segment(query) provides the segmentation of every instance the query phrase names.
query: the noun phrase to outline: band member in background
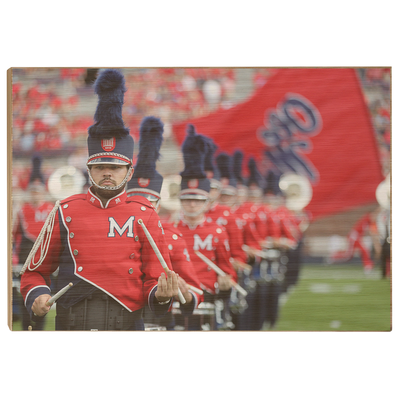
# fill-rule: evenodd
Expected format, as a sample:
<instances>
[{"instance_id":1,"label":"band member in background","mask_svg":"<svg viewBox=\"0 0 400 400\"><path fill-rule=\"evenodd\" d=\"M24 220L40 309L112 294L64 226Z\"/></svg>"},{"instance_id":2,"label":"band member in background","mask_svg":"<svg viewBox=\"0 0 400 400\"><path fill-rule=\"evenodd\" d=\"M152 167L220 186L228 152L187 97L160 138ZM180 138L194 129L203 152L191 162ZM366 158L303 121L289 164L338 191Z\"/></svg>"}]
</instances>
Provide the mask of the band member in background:
<instances>
[{"instance_id":1,"label":"band member in background","mask_svg":"<svg viewBox=\"0 0 400 400\"><path fill-rule=\"evenodd\" d=\"M201 284L201 288L204 292L204 302L216 304L219 300L229 298L232 285L231 279L236 280L236 273L229 260L230 256L229 240L225 229L213 222L207 222L205 215L209 199L210 183L204 171L204 162L207 149L207 144L204 136L196 134L193 124L189 125L186 138L182 146L185 167L181 174L182 179L180 195L181 207L181 219L175 226L180 230L188 246L189 254ZM226 276L221 276L196 254L197 251L213 262L224 272ZM191 317L189 330L200 330L200 325L198 319ZM218 314L216 319L218 323Z\"/></svg>"},{"instance_id":2,"label":"band member in background","mask_svg":"<svg viewBox=\"0 0 400 400\"><path fill-rule=\"evenodd\" d=\"M337 252L328 258L328 263L332 264L340 262L350 261L358 250L360 254L364 269L364 272L367 274L371 272L374 266L374 263L370 251L363 242L363 236L371 236L374 234L373 230L375 226L375 221L371 213L366 213L363 217L359 219L351 229L347 237L347 246L346 250Z\"/></svg>"},{"instance_id":3,"label":"band member in background","mask_svg":"<svg viewBox=\"0 0 400 400\"><path fill-rule=\"evenodd\" d=\"M380 260L381 270L381 278L390 278L391 274L391 228L390 203L387 208L381 207L378 208L376 215L377 238L380 244L380 249L377 253Z\"/></svg>"},{"instance_id":4,"label":"band member in background","mask_svg":"<svg viewBox=\"0 0 400 400\"><path fill-rule=\"evenodd\" d=\"M88 173L92 185L86 194L78 194L56 203L46 222L46 231L37 241L38 249L26 262L22 271L21 290L28 312L36 318L42 318L49 310L51 275L59 266L58 282L63 284L73 283L73 287L57 300L56 330L144 330L142 311L146 304L156 313L161 315L167 312L173 296L178 294L178 279L172 269L165 241L163 228L156 212L150 202L142 197L127 198L125 188L133 173L132 165L134 142L122 119L122 110L125 88L124 76L117 70L109 69L101 72L94 85L98 98L98 103L94 117L95 122L88 130ZM139 221L145 224L168 267L169 272L165 273Z\"/></svg>"},{"instance_id":5,"label":"band member in background","mask_svg":"<svg viewBox=\"0 0 400 400\"><path fill-rule=\"evenodd\" d=\"M164 128L161 120L155 117L145 117L141 123L140 130L139 151L133 175L127 186L127 193L128 197L133 199L139 196L144 197L152 203L156 211L160 210L161 192L163 177L156 171L156 162L160 156L160 150L163 139L163 132ZM163 223L163 227L166 243L173 268L178 275L178 286L186 300L186 304L180 304L179 309L184 317L192 314L194 309L199 305L203 297L189 288L188 284L195 288L200 288L200 282L197 276L190 258L186 243L178 229L174 228L172 224ZM165 316L158 318L146 307L144 320L145 324L153 324L162 326L171 331L175 325L174 317L172 312L168 312ZM176 297L174 301L180 301Z\"/></svg>"},{"instance_id":6,"label":"band member in background","mask_svg":"<svg viewBox=\"0 0 400 400\"><path fill-rule=\"evenodd\" d=\"M25 202L17 213L17 217L13 229L13 252L15 255L13 269L17 278L21 268L28 256L40 232L43 225L54 206L55 205L46 199L47 195L46 182L42 172L42 157L36 154L32 159L32 167ZM44 325L44 318L33 324L23 303L20 293L17 292L19 288L20 278L13 279L18 285L13 292L13 301L18 307L20 316L22 316L22 329L27 331L29 326L32 326L33 330L42 330Z\"/></svg>"},{"instance_id":7,"label":"band member in background","mask_svg":"<svg viewBox=\"0 0 400 400\"><path fill-rule=\"evenodd\" d=\"M299 237L298 225L293 221L292 216L289 211L285 206L285 197L279 186L279 181L280 175L269 170L266 180L266 186L264 198L268 206L268 235L266 239L264 248L266 257L261 264L262 275L266 275L267 300L267 305L265 309L264 321L271 330L274 327L279 317L279 299L283 290L288 260L288 251L296 248Z\"/></svg>"},{"instance_id":8,"label":"band member in background","mask_svg":"<svg viewBox=\"0 0 400 400\"><path fill-rule=\"evenodd\" d=\"M246 252L248 256L248 263L250 263L257 258L256 253L261 249L262 237L257 230L255 218L256 218L256 214L251 210L254 205L249 199L249 194L248 179L245 179L242 174L242 165L244 156L242 151L238 150L234 152L233 159L233 175L236 181L237 190L234 199L234 204L231 206L230 211L234 215L238 228L243 232L243 243L246 247Z\"/></svg>"},{"instance_id":9,"label":"band member in background","mask_svg":"<svg viewBox=\"0 0 400 400\"><path fill-rule=\"evenodd\" d=\"M225 228L228 235L231 255L231 260L232 264L236 270L242 269L248 260L247 255L243 249L243 230L241 225L237 225L235 216L231 211L231 207L235 204L237 194L236 181L233 175L232 166L232 159L227 153L220 153L216 158L220 186L219 187L219 200L210 207L206 215L207 221L212 221Z\"/></svg>"},{"instance_id":10,"label":"band member in background","mask_svg":"<svg viewBox=\"0 0 400 400\"><path fill-rule=\"evenodd\" d=\"M27 257L48 215L53 208L54 204L46 200L46 195L47 191L44 177L41 170L42 159L40 155L35 155L32 160L32 169L29 182L27 189L27 196L23 205L17 214L17 219L13 229L15 247L18 257L19 263L23 263Z\"/></svg>"}]
</instances>

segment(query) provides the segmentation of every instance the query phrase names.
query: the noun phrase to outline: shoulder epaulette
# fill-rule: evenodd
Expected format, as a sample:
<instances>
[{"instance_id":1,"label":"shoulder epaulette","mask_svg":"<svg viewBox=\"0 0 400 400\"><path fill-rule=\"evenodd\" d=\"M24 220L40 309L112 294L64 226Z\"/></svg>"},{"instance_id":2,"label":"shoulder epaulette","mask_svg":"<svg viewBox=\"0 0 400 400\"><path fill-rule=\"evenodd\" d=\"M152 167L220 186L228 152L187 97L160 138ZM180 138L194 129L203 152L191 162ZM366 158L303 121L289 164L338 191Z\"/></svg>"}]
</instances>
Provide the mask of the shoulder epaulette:
<instances>
[{"instance_id":1,"label":"shoulder epaulette","mask_svg":"<svg viewBox=\"0 0 400 400\"><path fill-rule=\"evenodd\" d=\"M169 231L180 236L182 236L182 235L179 229L175 226L171 224L163 224L164 230Z\"/></svg>"},{"instance_id":2,"label":"shoulder epaulette","mask_svg":"<svg viewBox=\"0 0 400 400\"><path fill-rule=\"evenodd\" d=\"M151 203L148 199L142 196L130 196L132 197L128 197L126 201L128 203L137 203L143 205L152 209L153 210L155 210L154 206Z\"/></svg>"}]
</instances>

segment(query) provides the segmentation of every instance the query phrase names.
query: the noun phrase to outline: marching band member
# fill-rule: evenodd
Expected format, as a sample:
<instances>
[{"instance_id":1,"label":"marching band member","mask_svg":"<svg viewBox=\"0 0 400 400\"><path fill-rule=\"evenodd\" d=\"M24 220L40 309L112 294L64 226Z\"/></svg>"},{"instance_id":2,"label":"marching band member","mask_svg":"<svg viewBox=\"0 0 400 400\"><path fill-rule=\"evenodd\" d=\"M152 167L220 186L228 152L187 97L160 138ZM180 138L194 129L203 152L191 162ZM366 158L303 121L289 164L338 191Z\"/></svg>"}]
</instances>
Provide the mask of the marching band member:
<instances>
[{"instance_id":1,"label":"marching band member","mask_svg":"<svg viewBox=\"0 0 400 400\"><path fill-rule=\"evenodd\" d=\"M264 317L264 321L268 324L270 329L274 327L278 319L279 313L279 299L283 290L288 260L288 251L297 247L297 242L299 238L298 226L294 223L293 218L289 211L284 204L284 195L279 186L279 177L270 170L267 177L267 183L265 191L265 200L268 206L269 213L267 235L265 246L266 258L262 263L261 268L266 271L267 281L266 287L267 289L266 304Z\"/></svg>"},{"instance_id":2,"label":"marching band member","mask_svg":"<svg viewBox=\"0 0 400 400\"><path fill-rule=\"evenodd\" d=\"M204 292L204 302L213 303L218 299L229 298L232 285L232 279L236 280L236 273L229 261L230 255L229 240L225 229L213 222L207 222L205 214L209 199L210 183L204 171L204 161L207 150L207 142L204 136L196 134L193 125L188 125L188 133L182 146L185 167L181 174L182 179L180 195L181 207L181 219L175 225L183 235L188 246L189 254ZM226 276L218 275L213 268L199 257L195 252L199 252L222 270ZM200 329L198 321L191 317L189 329Z\"/></svg>"},{"instance_id":3,"label":"marching band member","mask_svg":"<svg viewBox=\"0 0 400 400\"><path fill-rule=\"evenodd\" d=\"M387 208L380 206L377 211L378 211L376 217L377 233L380 243L381 247L378 253L380 260L381 274L381 278L390 278L391 274L391 223L390 202Z\"/></svg>"},{"instance_id":4,"label":"marching band member","mask_svg":"<svg viewBox=\"0 0 400 400\"><path fill-rule=\"evenodd\" d=\"M220 203L215 209L213 214L208 214L208 218L213 216L216 222L225 226L229 237L231 252L231 262L237 273L239 284L245 288L247 295L237 290L232 290L230 301L225 303L225 308L230 308L233 327L236 331L244 327L243 320L241 314L249 307L247 299L250 293L254 288L254 283L251 278L252 265L255 259L253 255L244 251L244 241L249 233L255 232L255 228L249 224L236 213L236 206L238 203L238 182L242 182L241 176L237 177L238 167L241 173L241 159L237 161L238 150L232 157L222 151L216 158L217 169L221 186L220 195ZM244 199L241 192L241 200ZM244 154L240 152L241 157Z\"/></svg>"},{"instance_id":5,"label":"marching band member","mask_svg":"<svg viewBox=\"0 0 400 400\"><path fill-rule=\"evenodd\" d=\"M299 209L293 209L289 210L286 203L286 210L289 214L287 220L292 226L290 230L293 234L292 237L297 243L287 250L288 261L287 266L287 270L285 274L285 278L282 289L282 292L289 293L298 282L302 261L302 254L304 242L304 236L312 218L312 215L303 208Z\"/></svg>"},{"instance_id":6,"label":"marching band member","mask_svg":"<svg viewBox=\"0 0 400 400\"><path fill-rule=\"evenodd\" d=\"M250 241L248 246L257 254L259 254L267 229L267 214L265 214L263 205L261 204L262 194L262 189L264 186L264 179L258 170L254 159L251 156L248 161L248 166L249 174L246 182L247 192L247 196L246 200L241 207L243 217L251 221L249 224L252 228L253 236L255 240ZM263 326L266 303L266 276L262 274L261 267L266 263L258 255L254 260L252 271L250 279L254 286L254 288L246 299L248 303L248 308L241 317L240 326L241 330L260 330Z\"/></svg>"},{"instance_id":7,"label":"marching band member","mask_svg":"<svg viewBox=\"0 0 400 400\"><path fill-rule=\"evenodd\" d=\"M54 207L54 204L46 200L46 189L45 180L41 170L41 166L42 160L41 156L37 155L32 158L32 169L29 182L27 189L28 193L27 200L18 212L16 222L13 231L15 245L19 263L23 263L26 259L48 215Z\"/></svg>"},{"instance_id":8,"label":"marching band member","mask_svg":"<svg viewBox=\"0 0 400 400\"><path fill-rule=\"evenodd\" d=\"M268 208L262 203L264 183L264 179L258 170L255 159L251 156L248 161L248 166L249 174L247 182L248 192L247 203L249 207L250 215L255 225L258 236L261 240L264 240L267 234L267 220L269 212Z\"/></svg>"},{"instance_id":9,"label":"marching band member","mask_svg":"<svg viewBox=\"0 0 400 400\"><path fill-rule=\"evenodd\" d=\"M243 269L243 264L247 264L247 255L243 249L243 234L241 225L237 226L235 216L231 211L231 207L235 203L237 194L236 181L232 173L231 158L227 153L220 153L216 158L219 174L218 173L220 186L219 189L219 201L214 203L212 207L209 208L206 215L207 221L212 221L225 228L228 235L230 247L232 264L236 270Z\"/></svg>"},{"instance_id":10,"label":"marching band member","mask_svg":"<svg viewBox=\"0 0 400 400\"><path fill-rule=\"evenodd\" d=\"M26 201L18 212L13 229L13 239L14 247L13 251L16 257L15 273L19 274L18 266L22 267L30 252L40 232L43 225L54 206L54 204L46 200L46 188L45 179L41 171L42 157L36 154L32 159L32 168L27 189L28 195ZM22 316L22 329L27 331L29 326L32 326L34 330L43 330L44 319L32 323L25 307L21 299L20 312ZM15 293L13 297L14 302L21 298L20 294Z\"/></svg>"},{"instance_id":11,"label":"marching band member","mask_svg":"<svg viewBox=\"0 0 400 400\"><path fill-rule=\"evenodd\" d=\"M145 117L141 123L140 130L139 151L136 164L132 178L128 183L127 188L127 194L129 198L136 198L140 196L147 198L153 205L156 211L160 210L161 192L163 177L156 171L156 163L160 155L159 151L163 140L163 125L160 119L153 117ZM183 316L191 315L193 311L200 303L203 297L198 292L194 292L190 287L200 288L200 282L193 267L184 238L177 228L174 228L172 224L163 223L163 227L165 239L173 269L178 275L178 285L186 301L186 304L180 304L180 310ZM156 319L153 314L148 312L148 308L146 306L144 323L152 323L164 326L169 330L173 329L175 324L173 316L170 311L164 316ZM180 301L176 297L174 301Z\"/></svg>"},{"instance_id":12,"label":"marching band member","mask_svg":"<svg viewBox=\"0 0 400 400\"><path fill-rule=\"evenodd\" d=\"M347 237L347 246L346 250L337 252L331 256L328 260L329 263L334 263L348 261L353 258L357 250L359 250L365 273L370 273L374 266L374 263L369 250L362 241L363 236L372 236L375 223L373 213L367 213L358 220L351 229Z\"/></svg>"},{"instance_id":13,"label":"marching band member","mask_svg":"<svg viewBox=\"0 0 400 400\"><path fill-rule=\"evenodd\" d=\"M243 242L242 248L246 248L247 260L248 264L252 264L257 258L254 252L260 251L261 238L258 233L253 219L254 215L249 212L249 208L251 205L248 200L249 190L247 183L242 175L243 152L240 150L236 150L233 155L233 175L236 181L236 186L237 190L234 203L230 210L230 212L234 215L237 227L242 232Z\"/></svg>"},{"instance_id":14,"label":"marching band member","mask_svg":"<svg viewBox=\"0 0 400 400\"><path fill-rule=\"evenodd\" d=\"M103 70L96 81L94 87L99 99L94 118L95 122L88 130L88 173L92 185L86 194L77 194L58 202L50 214L35 245L22 270L21 289L28 312L40 319L49 312L51 274L59 266L58 282L64 284L74 285L57 302L56 330L144 330L142 311L146 304L156 313L161 315L168 311L173 296L178 294L178 279L172 269L161 223L151 203L143 197L127 198L125 187L134 172L132 164L134 143L122 119L122 110L125 88L124 76L117 70ZM143 228L137 221L142 221L147 227L169 270L166 274Z\"/></svg>"},{"instance_id":15,"label":"marching band member","mask_svg":"<svg viewBox=\"0 0 400 400\"><path fill-rule=\"evenodd\" d=\"M279 188L278 183L279 180L276 174L272 171L268 171L263 190L263 210L266 216L266 221L264 225L262 234L263 240L262 244L263 248L280 248L286 240L282 240L281 223L281 218L278 216L283 216L282 212L288 210L279 208L282 206L282 193ZM280 209L280 215L277 214Z\"/></svg>"},{"instance_id":16,"label":"marching band member","mask_svg":"<svg viewBox=\"0 0 400 400\"><path fill-rule=\"evenodd\" d=\"M252 203L248 200L249 190L246 181L242 175L242 170L243 154L240 150L236 150L233 156L233 174L237 184L237 192L235 197L235 201L230 210L235 217L236 223L239 229L241 229L243 233L243 244L247 246L246 251L250 259L256 259L255 253L261 249L262 238L258 232L254 219L256 215L251 211Z\"/></svg>"}]
</instances>

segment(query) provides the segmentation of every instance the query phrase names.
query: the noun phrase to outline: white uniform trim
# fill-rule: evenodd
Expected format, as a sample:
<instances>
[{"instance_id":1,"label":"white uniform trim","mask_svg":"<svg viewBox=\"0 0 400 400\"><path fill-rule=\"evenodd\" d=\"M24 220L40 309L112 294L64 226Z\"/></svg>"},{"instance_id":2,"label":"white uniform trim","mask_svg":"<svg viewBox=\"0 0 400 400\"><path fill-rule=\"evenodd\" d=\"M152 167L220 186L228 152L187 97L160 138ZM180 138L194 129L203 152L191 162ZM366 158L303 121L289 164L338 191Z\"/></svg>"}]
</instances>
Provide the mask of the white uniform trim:
<instances>
[{"instance_id":1,"label":"white uniform trim","mask_svg":"<svg viewBox=\"0 0 400 400\"><path fill-rule=\"evenodd\" d=\"M57 200L55 205L52 210L49 214L34 244L21 270L20 275L24 273L27 267L31 271L33 271L41 265L45 258L47 254L50 243L53 230L54 226L55 217L60 204L60 200ZM40 259L36 262L34 261L34 257L36 253L39 248L40 245L41 250ZM29 265L32 260L34 268L30 268Z\"/></svg>"},{"instance_id":2,"label":"white uniform trim","mask_svg":"<svg viewBox=\"0 0 400 400\"><path fill-rule=\"evenodd\" d=\"M154 291L154 294L157 289L158 285L155 285L150 291L149 293L147 302L149 307L150 307L151 310L153 310L153 308L150 304L150 300L152 292Z\"/></svg>"},{"instance_id":3,"label":"white uniform trim","mask_svg":"<svg viewBox=\"0 0 400 400\"><path fill-rule=\"evenodd\" d=\"M24 301L25 308L27 305L27 301L31 292L36 289L42 287L46 288L51 292L50 288L46 285L40 285L35 287L34 287L31 289L30 289L25 298L25 303Z\"/></svg>"},{"instance_id":4,"label":"white uniform trim","mask_svg":"<svg viewBox=\"0 0 400 400\"><path fill-rule=\"evenodd\" d=\"M198 299L196 295L193 291L189 289L189 291L192 295L194 299L195 304L194 309L196 309L198 305Z\"/></svg>"}]
</instances>

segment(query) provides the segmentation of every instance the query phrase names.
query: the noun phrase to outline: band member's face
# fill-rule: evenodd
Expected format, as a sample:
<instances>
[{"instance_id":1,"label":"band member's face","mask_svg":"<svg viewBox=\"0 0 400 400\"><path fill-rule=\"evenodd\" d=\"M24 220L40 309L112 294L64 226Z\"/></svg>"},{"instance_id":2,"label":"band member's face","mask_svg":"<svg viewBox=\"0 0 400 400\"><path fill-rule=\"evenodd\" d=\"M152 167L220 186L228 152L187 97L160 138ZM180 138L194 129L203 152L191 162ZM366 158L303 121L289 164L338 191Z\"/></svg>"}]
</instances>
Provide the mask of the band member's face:
<instances>
[{"instance_id":1,"label":"band member's face","mask_svg":"<svg viewBox=\"0 0 400 400\"><path fill-rule=\"evenodd\" d=\"M127 166L125 165L100 164L91 166L91 175L94 181L100 186L108 186L112 187L117 186L122 182L125 177L127 173Z\"/></svg>"},{"instance_id":2,"label":"band member's face","mask_svg":"<svg viewBox=\"0 0 400 400\"><path fill-rule=\"evenodd\" d=\"M219 202L224 205L231 206L232 206L235 204L236 196L233 195L221 194L219 198Z\"/></svg>"},{"instance_id":3,"label":"band member's face","mask_svg":"<svg viewBox=\"0 0 400 400\"><path fill-rule=\"evenodd\" d=\"M204 208L206 200L192 199L182 199L181 202L182 207L185 212L189 214L196 214L201 212L202 208Z\"/></svg>"}]
</instances>

